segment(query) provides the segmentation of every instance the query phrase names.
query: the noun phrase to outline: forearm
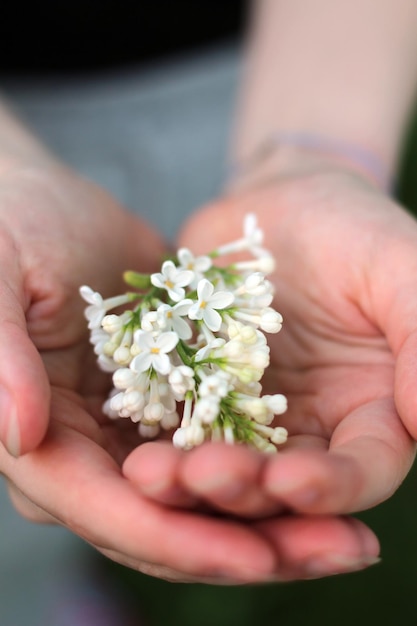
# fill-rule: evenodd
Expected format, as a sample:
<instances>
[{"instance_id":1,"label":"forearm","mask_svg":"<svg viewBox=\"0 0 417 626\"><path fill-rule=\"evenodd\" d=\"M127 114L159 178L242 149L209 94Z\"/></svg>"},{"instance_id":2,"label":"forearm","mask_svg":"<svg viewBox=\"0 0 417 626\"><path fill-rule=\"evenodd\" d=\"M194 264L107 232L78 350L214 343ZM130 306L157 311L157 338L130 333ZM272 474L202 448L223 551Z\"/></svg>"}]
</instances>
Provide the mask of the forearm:
<instances>
[{"instance_id":1,"label":"forearm","mask_svg":"<svg viewBox=\"0 0 417 626\"><path fill-rule=\"evenodd\" d=\"M254 5L254 17L249 38L247 61L233 146L234 160L246 160L272 134L298 133L312 134L362 147L379 158L389 177L395 170L403 134L414 95L417 76L417 2L411 0L259 0Z\"/></svg>"}]
</instances>

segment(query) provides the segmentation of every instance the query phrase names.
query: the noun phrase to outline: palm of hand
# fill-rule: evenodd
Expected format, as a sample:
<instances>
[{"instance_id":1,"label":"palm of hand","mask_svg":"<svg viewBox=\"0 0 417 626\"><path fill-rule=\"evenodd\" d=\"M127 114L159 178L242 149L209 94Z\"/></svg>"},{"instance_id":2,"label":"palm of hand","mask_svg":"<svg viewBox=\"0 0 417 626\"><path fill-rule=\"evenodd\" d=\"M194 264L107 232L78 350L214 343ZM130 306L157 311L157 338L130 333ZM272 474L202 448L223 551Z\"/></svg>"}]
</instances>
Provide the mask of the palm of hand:
<instances>
[{"instance_id":1,"label":"palm of hand","mask_svg":"<svg viewBox=\"0 0 417 626\"><path fill-rule=\"evenodd\" d=\"M239 234L244 213L255 212L266 235L266 245L276 256L277 269L273 278L276 288L276 307L284 316L284 329L270 340L271 363L264 380L265 391L286 393L289 401L289 412L278 421L288 429L291 436L282 453L272 458L255 461L250 453L215 448L195 450L183 457L176 455L167 466L179 478L162 491L144 477L147 467L155 467L165 452L154 445L152 449L153 462L145 449L134 452L125 465L125 470L146 494L162 501L181 502L174 489L180 486L183 503L186 495L199 497L212 506L226 512L254 517L290 509L302 513L337 514L355 511L372 506L390 496L405 476L413 460L414 446L394 406L394 395L405 419L412 415L411 387L415 379L410 366L410 352L417 347L411 331L413 315L409 310L403 325L397 305L410 291L416 258L417 230L415 223L405 212L362 181L345 173L326 174L283 181L263 190L231 198L207 208L191 220L184 231L182 242L198 251L207 251ZM396 357L402 376L394 389ZM233 491L233 484L241 486L244 478L245 488Z\"/></svg>"}]
</instances>

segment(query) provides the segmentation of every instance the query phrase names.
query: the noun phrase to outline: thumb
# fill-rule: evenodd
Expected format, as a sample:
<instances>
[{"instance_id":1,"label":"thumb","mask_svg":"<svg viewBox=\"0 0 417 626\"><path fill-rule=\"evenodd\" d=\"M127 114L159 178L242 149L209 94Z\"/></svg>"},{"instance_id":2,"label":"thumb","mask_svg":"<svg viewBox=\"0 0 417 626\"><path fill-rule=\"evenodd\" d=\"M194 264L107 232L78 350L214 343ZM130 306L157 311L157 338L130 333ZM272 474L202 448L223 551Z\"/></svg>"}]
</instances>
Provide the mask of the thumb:
<instances>
[{"instance_id":1,"label":"thumb","mask_svg":"<svg viewBox=\"0 0 417 626\"><path fill-rule=\"evenodd\" d=\"M374 318L386 337L395 359L394 397L397 410L404 424L414 439L417 439L417 290L416 286L417 266L417 228L415 222L410 227L408 237L399 241L392 237L385 247L383 259L374 260L371 281L371 296Z\"/></svg>"},{"instance_id":2,"label":"thumb","mask_svg":"<svg viewBox=\"0 0 417 626\"><path fill-rule=\"evenodd\" d=\"M0 281L0 440L9 453L16 457L35 448L43 439L48 423L50 396L50 388L46 372L41 358L36 348L28 335L23 307L10 287L5 281Z\"/></svg>"},{"instance_id":3,"label":"thumb","mask_svg":"<svg viewBox=\"0 0 417 626\"><path fill-rule=\"evenodd\" d=\"M244 215L252 209L243 199L239 204L232 195L231 197L223 197L200 208L192 214L182 226L177 237L177 243L178 247L185 246L199 253L209 252L220 245L232 240L237 235L241 235Z\"/></svg>"}]
</instances>

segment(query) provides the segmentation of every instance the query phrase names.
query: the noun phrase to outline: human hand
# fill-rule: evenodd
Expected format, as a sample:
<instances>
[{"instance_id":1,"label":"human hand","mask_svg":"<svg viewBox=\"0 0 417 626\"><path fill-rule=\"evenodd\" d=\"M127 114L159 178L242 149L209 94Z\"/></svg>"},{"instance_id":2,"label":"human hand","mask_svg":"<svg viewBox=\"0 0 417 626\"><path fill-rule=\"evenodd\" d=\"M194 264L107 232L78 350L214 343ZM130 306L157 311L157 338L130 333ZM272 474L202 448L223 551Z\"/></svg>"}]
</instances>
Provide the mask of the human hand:
<instances>
[{"instance_id":1,"label":"human hand","mask_svg":"<svg viewBox=\"0 0 417 626\"><path fill-rule=\"evenodd\" d=\"M289 430L290 439L278 455L265 457L248 449L206 445L185 453L174 449L167 455L162 443L134 451L125 463L124 472L146 495L156 501L185 506L196 499L220 511L249 518L278 515L287 510L303 515L339 515L368 508L391 496L406 475L414 457L414 445L406 429L416 438L415 409L415 371L417 304L414 288L414 273L417 262L417 225L412 217L360 177L335 166L327 172L318 171L289 176L265 188L226 198L197 214L186 226L181 243L201 252L211 249L239 234L244 213L255 212L266 235L266 245L277 258L277 269L273 277L276 288L276 307L284 315L284 328L271 342L271 364L265 379L266 392L287 394L290 411L278 421ZM261 523L264 530L275 528L281 518L273 517Z\"/></svg>"},{"instance_id":2,"label":"human hand","mask_svg":"<svg viewBox=\"0 0 417 626\"><path fill-rule=\"evenodd\" d=\"M139 442L133 426L128 432L103 421L100 409L110 386L109 377L97 370L82 312L84 305L78 293L79 286L87 280L105 294L112 295L120 290L122 272L133 266L150 271L159 265L164 246L159 236L149 227L129 214L104 192L71 172L42 153L36 165L15 161L2 170L0 185L0 255L2 268L0 314L2 319L0 381L9 398L3 400L1 436L6 446L0 450L0 469L7 478L12 499L17 509L27 518L39 522L58 522L76 533L116 560L147 571L152 568L156 575L180 561L187 575L221 569L224 559L234 560L228 552L242 545L244 556L235 558L245 570L245 559L250 565L253 553L267 571L270 563L268 549L243 529L226 543L221 522L195 522L192 531L188 515L173 515L141 498L121 474L120 464L127 453ZM190 557L188 562L178 545L177 524L189 538ZM204 560L208 545L206 525L215 544L217 532L222 550ZM245 553L244 539L247 535L248 546ZM167 536L167 542L161 543L161 535Z\"/></svg>"}]
</instances>

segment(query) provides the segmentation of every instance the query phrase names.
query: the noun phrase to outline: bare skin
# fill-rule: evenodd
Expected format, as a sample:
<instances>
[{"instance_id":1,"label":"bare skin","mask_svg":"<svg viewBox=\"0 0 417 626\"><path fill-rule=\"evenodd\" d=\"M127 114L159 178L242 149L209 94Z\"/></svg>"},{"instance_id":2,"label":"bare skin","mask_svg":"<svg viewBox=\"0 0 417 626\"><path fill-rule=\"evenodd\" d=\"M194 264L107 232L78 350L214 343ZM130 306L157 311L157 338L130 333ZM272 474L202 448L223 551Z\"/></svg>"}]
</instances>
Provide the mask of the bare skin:
<instances>
[{"instance_id":1,"label":"bare skin","mask_svg":"<svg viewBox=\"0 0 417 626\"><path fill-rule=\"evenodd\" d=\"M273 280L276 288L276 307L284 315L284 329L271 339L271 363L264 386L270 392L284 392L289 398L289 411L277 421L290 431L289 441L277 456L263 456L243 447L205 446L187 453L176 450L168 453L163 444L152 444L152 452L145 446L134 451L124 464L124 471L144 494L156 501L186 506L197 497L217 510L253 518L290 511L297 513L321 515L347 513L372 507L389 497L404 479L414 459L416 430L415 413L417 299L414 287L417 264L417 225L413 218L364 179L338 167L321 172L290 174L262 188L224 199L200 212L187 226L180 242L204 252L240 233L243 214L254 210L266 234L266 243L278 260ZM154 483L150 468L159 468Z\"/></svg>"}]
</instances>

